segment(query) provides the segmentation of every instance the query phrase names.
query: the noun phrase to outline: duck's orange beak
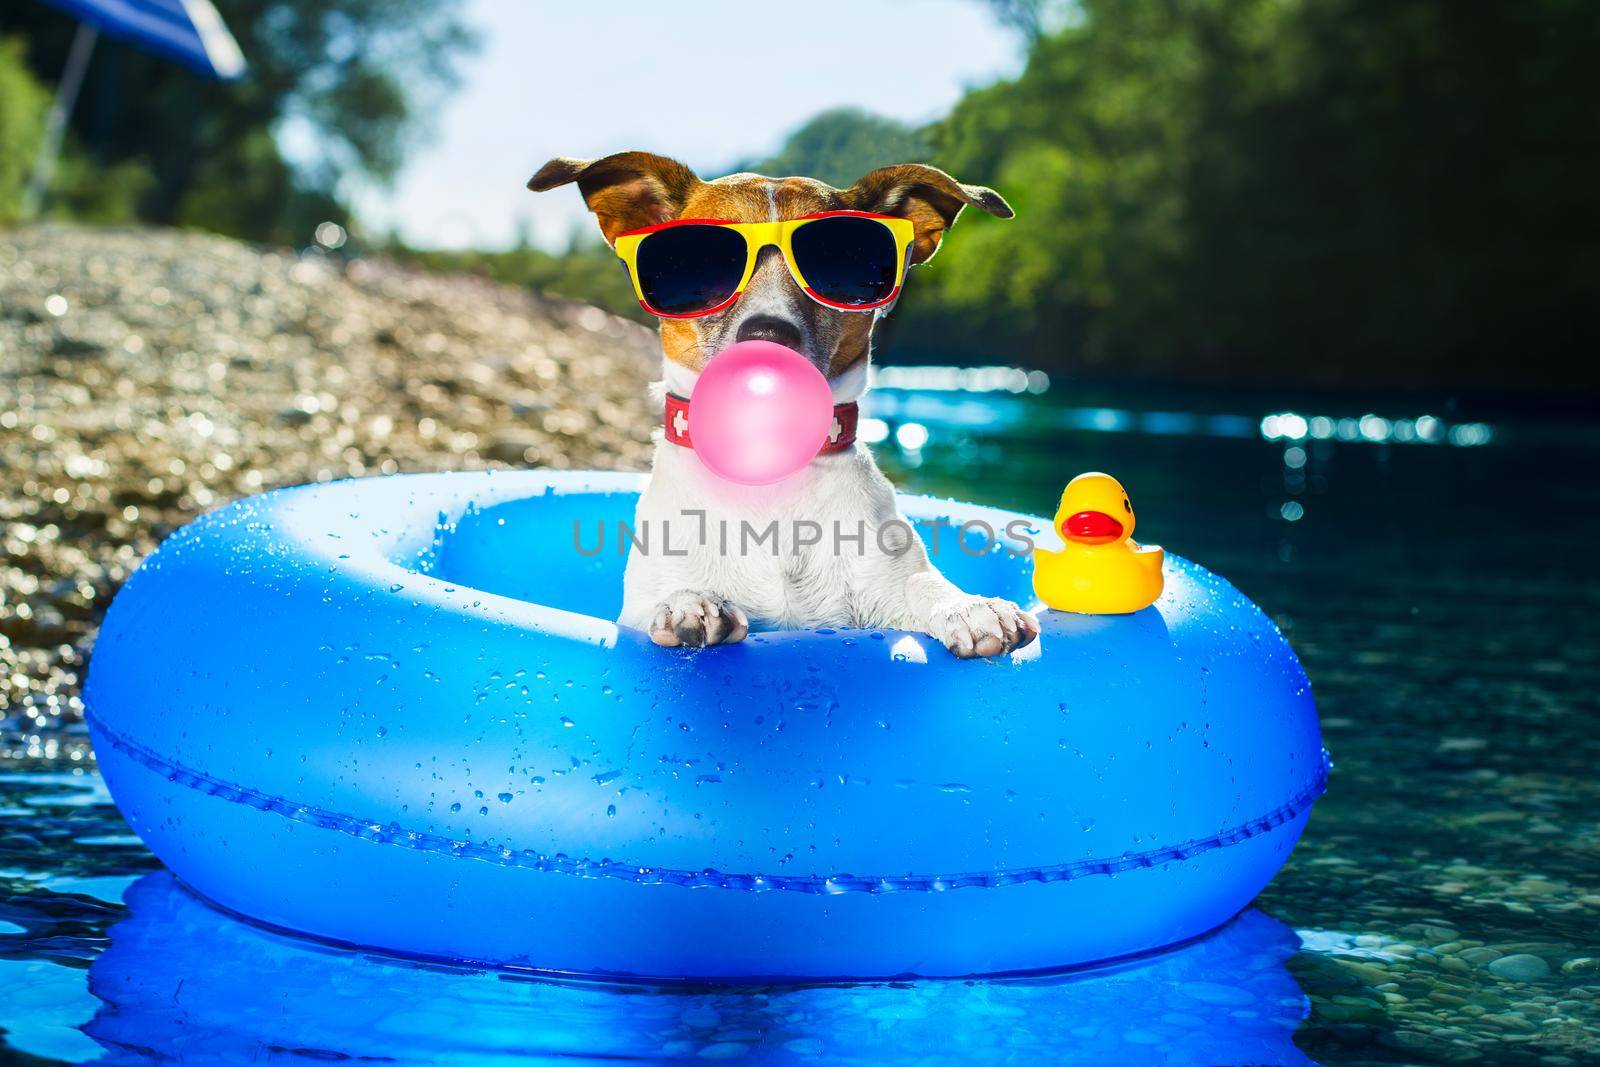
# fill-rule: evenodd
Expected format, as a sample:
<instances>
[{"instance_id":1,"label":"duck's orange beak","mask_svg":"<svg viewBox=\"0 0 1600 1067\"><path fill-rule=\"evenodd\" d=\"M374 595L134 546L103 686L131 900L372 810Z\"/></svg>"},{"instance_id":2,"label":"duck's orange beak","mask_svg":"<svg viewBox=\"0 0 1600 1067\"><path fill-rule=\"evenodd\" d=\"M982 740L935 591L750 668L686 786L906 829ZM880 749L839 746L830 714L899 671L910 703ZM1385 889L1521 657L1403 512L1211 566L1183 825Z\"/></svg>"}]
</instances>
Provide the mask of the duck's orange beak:
<instances>
[{"instance_id":1,"label":"duck's orange beak","mask_svg":"<svg viewBox=\"0 0 1600 1067\"><path fill-rule=\"evenodd\" d=\"M1107 544L1118 540L1123 534L1123 525L1107 513L1097 511L1083 511L1073 515L1062 523L1060 531L1065 539L1082 544L1093 545Z\"/></svg>"}]
</instances>

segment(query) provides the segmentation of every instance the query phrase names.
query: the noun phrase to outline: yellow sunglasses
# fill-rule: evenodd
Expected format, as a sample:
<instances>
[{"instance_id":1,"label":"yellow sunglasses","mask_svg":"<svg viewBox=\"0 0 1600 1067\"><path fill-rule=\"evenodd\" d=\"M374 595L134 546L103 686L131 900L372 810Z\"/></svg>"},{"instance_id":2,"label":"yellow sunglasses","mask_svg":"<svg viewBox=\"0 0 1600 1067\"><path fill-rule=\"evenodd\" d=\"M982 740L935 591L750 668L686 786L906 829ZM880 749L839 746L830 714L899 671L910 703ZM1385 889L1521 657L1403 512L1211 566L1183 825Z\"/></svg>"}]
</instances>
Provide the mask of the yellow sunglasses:
<instances>
[{"instance_id":1,"label":"yellow sunglasses","mask_svg":"<svg viewBox=\"0 0 1600 1067\"><path fill-rule=\"evenodd\" d=\"M684 319L713 314L733 304L754 275L760 251L769 246L778 247L794 280L811 298L828 307L864 312L892 304L902 286L915 226L907 218L838 209L778 222L736 222L708 219L681 219L626 232L615 238L614 249L626 267L642 307L661 318Z\"/></svg>"}]
</instances>

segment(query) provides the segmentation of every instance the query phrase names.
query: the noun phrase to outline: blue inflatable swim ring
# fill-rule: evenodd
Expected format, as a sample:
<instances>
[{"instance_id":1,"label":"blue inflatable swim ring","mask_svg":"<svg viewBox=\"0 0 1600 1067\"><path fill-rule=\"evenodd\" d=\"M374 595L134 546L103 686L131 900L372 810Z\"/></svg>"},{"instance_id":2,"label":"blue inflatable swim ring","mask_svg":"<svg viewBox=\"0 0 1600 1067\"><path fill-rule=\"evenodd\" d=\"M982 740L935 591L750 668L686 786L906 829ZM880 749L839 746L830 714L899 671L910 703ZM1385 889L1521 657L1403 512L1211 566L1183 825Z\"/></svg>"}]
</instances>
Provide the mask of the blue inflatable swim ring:
<instances>
[{"instance_id":1,"label":"blue inflatable swim ring","mask_svg":"<svg viewBox=\"0 0 1600 1067\"><path fill-rule=\"evenodd\" d=\"M124 585L101 628L86 689L89 727L105 782L133 828L181 880L212 902L260 922L317 937L422 956L595 975L736 980L953 976L1050 970L1134 954L1194 938L1236 915L1283 865L1325 784L1327 766L1306 675L1276 627L1228 583L1169 555L1166 592L1151 609L1118 618L1045 613L1041 641L1005 660L958 661L926 635L849 629L754 634L742 644L701 651L665 650L615 623L624 560L612 542L592 556L594 531L632 517L641 476L537 471L389 477L296 488L239 501L178 530ZM1031 601L1026 557L948 550L937 563L970 591ZM997 531L1024 515L907 496L900 507L926 536L978 519Z\"/></svg>"}]
</instances>

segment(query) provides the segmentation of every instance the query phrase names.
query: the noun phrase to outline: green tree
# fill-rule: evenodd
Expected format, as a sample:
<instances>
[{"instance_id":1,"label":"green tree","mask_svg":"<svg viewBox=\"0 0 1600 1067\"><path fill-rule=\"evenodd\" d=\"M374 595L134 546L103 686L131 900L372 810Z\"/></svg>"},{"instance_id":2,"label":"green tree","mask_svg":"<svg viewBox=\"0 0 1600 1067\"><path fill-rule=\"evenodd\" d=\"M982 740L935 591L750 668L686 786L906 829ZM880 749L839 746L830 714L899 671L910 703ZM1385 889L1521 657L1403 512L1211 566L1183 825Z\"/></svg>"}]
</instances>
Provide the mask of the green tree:
<instances>
[{"instance_id":1,"label":"green tree","mask_svg":"<svg viewBox=\"0 0 1600 1067\"><path fill-rule=\"evenodd\" d=\"M1437 4L1421 0L1328 0L1296 6L1271 45L1224 39L1203 88L1205 130L1186 179L1194 251L1180 279L1190 307L1183 333L1204 352L1268 377L1274 361L1292 352L1306 378L1337 383L1346 368L1411 386L1447 382L1484 387L1510 381L1539 387L1599 378L1592 355L1600 336L1593 310L1600 302L1600 233L1593 197L1600 180L1600 82L1593 59L1600 46L1600 7L1563 0L1527 0L1514 4Z\"/></svg>"},{"instance_id":2,"label":"green tree","mask_svg":"<svg viewBox=\"0 0 1600 1067\"><path fill-rule=\"evenodd\" d=\"M992 9L997 20L1003 25L1021 34L1031 43L1046 34L1069 24L1081 15L1079 5L1073 0L986 0L987 5Z\"/></svg>"},{"instance_id":3,"label":"green tree","mask_svg":"<svg viewBox=\"0 0 1600 1067\"><path fill-rule=\"evenodd\" d=\"M357 175L382 181L392 176L436 94L452 83L456 61L472 41L458 19L459 0L216 0L250 65L244 80L230 84L210 82L119 42L103 38L73 117L72 134L94 171L112 176L119 165L138 164L150 177L136 199L138 217L152 222L198 224L243 237L278 242L304 241L306 219L316 215L344 220L335 194L341 180ZM29 62L37 78L52 82L58 77L74 27L73 19L40 3L18 3L0 10L0 32L24 32L29 42ZM323 156L307 167L293 168L282 156L274 137L291 124L310 131Z\"/></svg>"},{"instance_id":4,"label":"green tree","mask_svg":"<svg viewBox=\"0 0 1600 1067\"><path fill-rule=\"evenodd\" d=\"M1067 27L1039 37L1019 78L969 94L933 132L938 160L961 178L995 185L1018 207L1015 223L965 217L948 248L909 292L898 335L907 348L989 354L1099 376L1425 385L1595 381L1600 267L1592 189L1600 185L1600 87L1593 58L1600 45L1600 7L1571 0L1533 0L1505 6L1405 0L1084 0Z\"/></svg>"},{"instance_id":5,"label":"green tree","mask_svg":"<svg viewBox=\"0 0 1600 1067\"><path fill-rule=\"evenodd\" d=\"M967 212L948 248L910 292L898 335L906 345L968 346L977 354L997 346L999 358L1023 359L1057 368L1091 369L1115 360L1121 338L1140 323L1169 321L1177 298L1176 274L1186 247L1183 177L1192 148L1198 103L1194 91L1203 60L1194 24L1163 0L1086 4L1084 22L1036 41L1021 77L970 93L934 132L940 160L953 174L998 188L1018 210L1016 221L999 222Z\"/></svg>"},{"instance_id":6,"label":"green tree","mask_svg":"<svg viewBox=\"0 0 1600 1067\"><path fill-rule=\"evenodd\" d=\"M15 218L44 129L49 96L34 78L25 63L23 41L16 39L0 39L0 223Z\"/></svg>"}]
</instances>

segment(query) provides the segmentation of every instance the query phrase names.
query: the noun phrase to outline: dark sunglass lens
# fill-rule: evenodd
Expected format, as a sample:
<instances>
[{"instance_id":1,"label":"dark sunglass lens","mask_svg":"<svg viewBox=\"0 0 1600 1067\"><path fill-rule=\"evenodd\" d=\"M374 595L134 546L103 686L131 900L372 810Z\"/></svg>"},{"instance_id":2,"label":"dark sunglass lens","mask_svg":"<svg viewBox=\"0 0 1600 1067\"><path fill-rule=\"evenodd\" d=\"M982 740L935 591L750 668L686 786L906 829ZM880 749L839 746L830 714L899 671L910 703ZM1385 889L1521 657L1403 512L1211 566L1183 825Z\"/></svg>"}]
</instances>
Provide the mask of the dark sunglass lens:
<instances>
[{"instance_id":1,"label":"dark sunglass lens","mask_svg":"<svg viewBox=\"0 0 1600 1067\"><path fill-rule=\"evenodd\" d=\"M639 281L647 302L654 310L668 314L692 314L717 306L733 295L742 276L746 260L746 240L737 232L711 225L685 225L663 229L647 235L639 245L636 262Z\"/></svg>"},{"instance_id":2,"label":"dark sunglass lens","mask_svg":"<svg viewBox=\"0 0 1600 1067\"><path fill-rule=\"evenodd\" d=\"M890 229L880 221L852 216L838 216L816 220L796 229L791 239L797 267L813 291L826 300L845 305L868 305L886 300L893 292L897 270L896 242Z\"/></svg>"}]
</instances>

